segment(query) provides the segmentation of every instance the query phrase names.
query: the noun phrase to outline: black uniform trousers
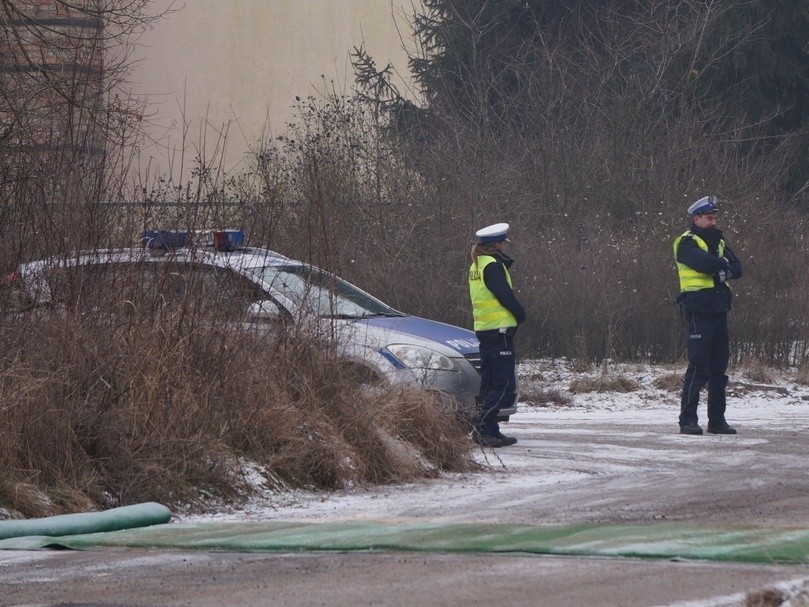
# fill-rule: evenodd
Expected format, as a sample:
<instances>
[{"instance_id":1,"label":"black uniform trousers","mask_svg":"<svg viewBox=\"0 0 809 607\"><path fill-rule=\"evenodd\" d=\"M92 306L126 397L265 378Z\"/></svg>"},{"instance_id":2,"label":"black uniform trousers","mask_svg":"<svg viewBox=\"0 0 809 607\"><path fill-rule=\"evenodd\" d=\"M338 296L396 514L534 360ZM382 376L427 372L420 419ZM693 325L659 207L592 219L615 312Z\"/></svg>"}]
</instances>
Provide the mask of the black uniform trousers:
<instances>
[{"instance_id":1,"label":"black uniform trousers","mask_svg":"<svg viewBox=\"0 0 809 607\"><path fill-rule=\"evenodd\" d=\"M510 328L501 333L499 329L475 332L480 344L481 367L480 410L477 425L478 430L482 435L495 436L499 435L498 413L501 408L512 406L516 397L516 362L514 342L515 328Z\"/></svg>"},{"instance_id":2,"label":"black uniform trousers","mask_svg":"<svg viewBox=\"0 0 809 607\"><path fill-rule=\"evenodd\" d=\"M726 373L729 357L729 340L726 313L687 313L685 317L688 329L688 356L689 364L685 374L681 403L680 425L694 425L698 423L698 409L700 390L708 383L708 396L707 409L709 426L722 426L725 422L726 396L725 392L728 381Z\"/></svg>"}]
</instances>

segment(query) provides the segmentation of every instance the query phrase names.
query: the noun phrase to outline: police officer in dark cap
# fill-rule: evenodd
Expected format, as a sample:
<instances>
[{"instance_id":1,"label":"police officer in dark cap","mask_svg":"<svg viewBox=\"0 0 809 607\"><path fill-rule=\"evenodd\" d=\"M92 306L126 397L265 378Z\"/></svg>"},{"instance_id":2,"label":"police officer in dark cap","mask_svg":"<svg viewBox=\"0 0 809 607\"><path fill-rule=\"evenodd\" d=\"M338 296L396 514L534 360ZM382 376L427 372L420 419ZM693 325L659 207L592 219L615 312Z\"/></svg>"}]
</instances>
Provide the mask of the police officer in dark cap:
<instances>
[{"instance_id":1,"label":"police officer in dark cap","mask_svg":"<svg viewBox=\"0 0 809 607\"><path fill-rule=\"evenodd\" d=\"M705 196L689 206L687 213L692 222L690 229L675 239L673 249L679 276L680 294L677 300L687 325L688 335L688 366L684 379L679 420L681 434L700 435L704 432L699 425L697 412L700 390L708 384L707 414L708 418L707 432L715 434L736 434L736 430L728 424L725 418L726 402L727 370L729 355L729 340L726 313L731 309L732 293L728 282L742 277L742 266L740 260L726 243L721 232L717 227L718 206L716 196Z\"/></svg>"},{"instance_id":2,"label":"police officer in dark cap","mask_svg":"<svg viewBox=\"0 0 809 607\"><path fill-rule=\"evenodd\" d=\"M498 223L477 231L478 242L472 247L468 280L474 320L474 329L480 344L481 366L480 410L475 430L475 438L481 445L489 447L501 447L515 444L518 439L501 434L497 418L499 410L515 403L517 386L514 338L517 328L525 319L526 313L514 294L509 269L514 261L503 251L509 241L508 236L509 223Z\"/></svg>"}]
</instances>

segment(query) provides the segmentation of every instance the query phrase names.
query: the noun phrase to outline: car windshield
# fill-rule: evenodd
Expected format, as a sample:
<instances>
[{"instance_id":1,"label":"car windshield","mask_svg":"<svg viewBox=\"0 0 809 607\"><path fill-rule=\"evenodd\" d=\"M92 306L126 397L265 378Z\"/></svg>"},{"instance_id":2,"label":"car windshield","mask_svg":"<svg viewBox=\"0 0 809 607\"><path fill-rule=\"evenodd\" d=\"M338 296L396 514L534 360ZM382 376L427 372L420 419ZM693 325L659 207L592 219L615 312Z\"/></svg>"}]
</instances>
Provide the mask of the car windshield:
<instances>
[{"instance_id":1,"label":"car windshield","mask_svg":"<svg viewBox=\"0 0 809 607\"><path fill-rule=\"evenodd\" d=\"M255 269L256 274L266 283L289 299L304 313L315 316L333 318L359 318L377 316L401 316L395 310L362 292L358 288L343 280L320 270L306 266L269 266Z\"/></svg>"}]
</instances>

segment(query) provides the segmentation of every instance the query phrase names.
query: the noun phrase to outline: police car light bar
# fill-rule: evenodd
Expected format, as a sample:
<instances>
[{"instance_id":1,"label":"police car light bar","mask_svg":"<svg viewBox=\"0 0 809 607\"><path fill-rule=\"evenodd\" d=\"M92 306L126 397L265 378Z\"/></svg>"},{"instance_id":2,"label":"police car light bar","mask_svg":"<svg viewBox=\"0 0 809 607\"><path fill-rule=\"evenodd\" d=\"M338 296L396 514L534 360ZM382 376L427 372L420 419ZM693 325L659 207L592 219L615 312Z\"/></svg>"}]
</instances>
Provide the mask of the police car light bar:
<instances>
[{"instance_id":1,"label":"police car light bar","mask_svg":"<svg viewBox=\"0 0 809 607\"><path fill-rule=\"evenodd\" d=\"M184 247L191 244L192 236L198 246L212 247L217 251L229 252L241 247L244 242L244 234L242 230L234 229L224 229L220 230L206 230L190 233L185 231L149 230L143 232L140 241L142 246L149 249L168 250Z\"/></svg>"},{"instance_id":2,"label":"police car light bar","mask_svg":"<svg viewBox=\"0 0 809 607\"><path fill-rule=\"evenodd\" d=\"M201 243L204 246L213 246L216 251L232 251L242 246L244 241L244 235L242 231L237 229L224 229L222 230L212 230L204 234Z\"/></svg>"},{"instance_id":3,"label":"police car light bar","mask_svg":"<svg viewBox=\"0 0 809 607\"><path fill-rule=\"evenodd\" d=\"M141 245L146 248L167 250L179 248L186 246L187 238L187 231L181 231L151 230L147 230L142 233L140 241Z\"/></svg>"}]
</instances>

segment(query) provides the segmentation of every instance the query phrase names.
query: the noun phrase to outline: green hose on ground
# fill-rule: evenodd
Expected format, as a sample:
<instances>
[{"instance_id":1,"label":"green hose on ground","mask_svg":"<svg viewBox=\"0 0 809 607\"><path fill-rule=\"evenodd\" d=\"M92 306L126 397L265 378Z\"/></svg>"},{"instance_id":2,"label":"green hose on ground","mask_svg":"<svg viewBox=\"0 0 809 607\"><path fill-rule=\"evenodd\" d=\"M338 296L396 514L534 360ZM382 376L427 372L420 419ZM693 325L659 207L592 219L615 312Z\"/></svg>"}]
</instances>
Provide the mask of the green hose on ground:
<instances>
[{"instance_id":1,"label":"green hose on ground","mask_svg":"<svg viewBox=\"0 0 809 607\"><path fill-rule=\"evenodd\" d=\"M168 508L158 503L150 502L105 510L100 512L72 514L33 519L0 521L0 540L28 536L66 536L123 530L166 523L171 519L172 513Z\"/></svg>"}]
</instances>

